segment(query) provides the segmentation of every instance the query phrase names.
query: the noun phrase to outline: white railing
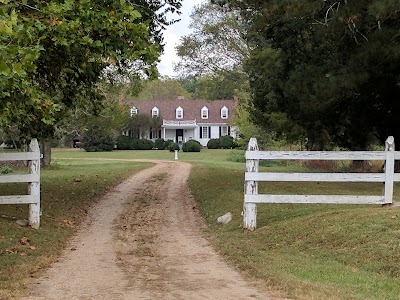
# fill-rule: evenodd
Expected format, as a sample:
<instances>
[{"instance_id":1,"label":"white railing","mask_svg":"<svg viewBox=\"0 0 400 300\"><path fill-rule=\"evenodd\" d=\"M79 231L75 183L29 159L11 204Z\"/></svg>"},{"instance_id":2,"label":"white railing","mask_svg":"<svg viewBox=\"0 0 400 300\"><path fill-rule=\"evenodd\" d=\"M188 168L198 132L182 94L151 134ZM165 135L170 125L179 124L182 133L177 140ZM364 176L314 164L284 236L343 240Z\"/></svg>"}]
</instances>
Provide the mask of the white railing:
<instances>
[{"instance_id":1,"label":"white railing","mask_svg":"<svg viewBox=\"0 0 400 300\"><path fill-rule=\"evenodd\" d=\"M0 204L29 204L29 210L28 223L33 229L38 229L40 225L40 159L41 157L38 143L36 139L33 138L29 146L29 152L7 153L0 153L0 161L29 161L29 174L11 175L0 175L0 183L15 183L28 182L28 195L0 196Z\"/></svg>"},{"instance_id":2,"label":"white railing","mask_svg":"<svg viewBox=\"0 0 400 300\"><path fill-rule=\"evenodd\" d=\"M186 120L182 121L170 120L163 120L163 126L195 126L196 124L196 120Z\"/></svg>"},{"instance_id":3,"label":"white railing","mask_svg":"<svg viewBox=\"0 0 400 300\"><path fill-rule=\"evenodd\" d=\"M249 230L254 230L256 227L256 217L257 209L256 204L261 203L302 203L347 204L392 204L393 200L393 188L394 182L400 181L400 173L394 173L394 160L400 160L400 152L395 152L394 137L388 137L385 144L385 151L355 151L357 152L343 151L339 152L333 151L259 151L256 138L250 139L246 153L246 162L245 185L243 215L243 227ZM384 195L378 196L332 195L290 195L258 194L258 182L267 181L272 182L276 181L297 182L380 182L384 183ZM282 173L258 172L259 160L381 160L385 162L385 173Z\"/></svg>"}]
</instances>

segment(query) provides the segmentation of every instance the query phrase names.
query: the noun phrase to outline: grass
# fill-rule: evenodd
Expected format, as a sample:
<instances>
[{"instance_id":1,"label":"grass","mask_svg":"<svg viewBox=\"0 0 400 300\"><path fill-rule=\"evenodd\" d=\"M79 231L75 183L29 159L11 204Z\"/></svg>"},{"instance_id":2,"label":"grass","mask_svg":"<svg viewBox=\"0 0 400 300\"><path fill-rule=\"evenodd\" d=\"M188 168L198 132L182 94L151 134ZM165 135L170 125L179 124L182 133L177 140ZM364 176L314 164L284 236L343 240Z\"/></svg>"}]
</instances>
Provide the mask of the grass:
<instances>
[{"instance_id":1,"label":"grass","mask_svg":"<svg viewBox=\"0 0 400 300\"><path fill-rule=\"evenodd\" d=\"M188 184L209 226L208 230L212 244L228 261L239 269L250 279L255 279L269 289L293 299L400 299L400 211L396 208L374 206L269 204L258 205L257 230L253 232L243 231L241 213L243 201L244 166L240 152L222 150L203 150L199 153L179 153L179 160L190 162L194 165ZM73 233L95 196L103 193L112 185L126 177L131 172L147 165L130 162L81 160L85 158L151 159L174 160L174 154L167 151L115 151L108 153L87 153L81 150L53 150L57 162L51 169L43 171L43 206L42 227L37 231L17 227L13 218L27 218L27 206L0 206L1 214L8 217L0 217L0 299L9 297L15 289L22 289L26 278L37 275L39 269L46 266L55 259L65 245L65 240ZM270 183L260 185L260 192L287 193L380 195L382 191L382 184L292 183ZM310 169L301 164L291 164L279 162L270 162L261 169L273 171L304 171ZM223 226L216 224L216 218L229 211L233 213L233 222ZM29 246L19 244L19 239L25 235L31 240ZM400 188L395 186L395 199L400 199ZM4 253L7 248L16 253ZM142 255L146 255L146 249L142 249ZM6 188L0 185L2 193Z\"/></svg>"},{"instance_id":2,"label":"grass","mask_svg":"<svg viewBox=\"0 0 400 300\"><path fill-rule=\"evenodd\" d=\"M26 219L28 215L28 205L0 205L0 299L11 299L23 293L28 279L39 275L41 269L45 268L51 263L55 261L65 246L68 239L74 232L87 213L88 209L110 188L135 172L152 164L146 163L105 161L107 162L93 161L72 160L64 161L60 160L47 169L42 169L41 176L41 207L42 213L40 230L35 230L20 227L14 222L18 219ZM27 194L27 184L0 184L0 195ZM25 237L30 241L24 245L19 241Z\"/></svg>"},{"instance_id":3,"label":"grass","mask_svg":"<svg viewBox=\"0 0 400 300\"><path fill-rule=\"evenodd\" d=\"M228 260L251 278L261 280L266 287L275 290L288 297L296 299L400 299L400 211L396 208L385 208L377 206L269 204L257 205L257 230L253 232L243 231L241 213L243 202L243 168L235 170L226 168L197 165L193 170L189 183L191 189L208 224L213 244ZM272 183L260 187L260 192L311 194L381 194L382 184L363 184ZM232 212L234 221L222 227L216 223L216 218L228 211ZM395 197L400 198L398 186L395 191ZM276 170L280 166L272 166ZM288 170L285 165L282 170Z\"/></svg>"}]
</instances>

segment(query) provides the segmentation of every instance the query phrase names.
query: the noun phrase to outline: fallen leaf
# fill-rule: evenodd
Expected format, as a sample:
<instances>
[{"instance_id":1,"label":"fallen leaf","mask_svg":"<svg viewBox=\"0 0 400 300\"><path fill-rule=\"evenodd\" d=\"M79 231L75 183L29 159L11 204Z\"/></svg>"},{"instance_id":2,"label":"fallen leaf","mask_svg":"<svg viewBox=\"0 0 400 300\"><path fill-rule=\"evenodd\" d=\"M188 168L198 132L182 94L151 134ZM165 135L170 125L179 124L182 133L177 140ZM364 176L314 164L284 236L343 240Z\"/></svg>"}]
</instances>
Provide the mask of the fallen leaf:
<instances>
[{"instance_id":1,"label":"fallen leaf","mask_svg":"<svg viewBox=\"0 0 400 300\"><path fill-rule=\"evenodd\" d=\"M25 245L29 245L30 240L28 239L30 238L24 237L23 237L19 240L20 244Z\"/></svg>"},{"instance_id":2,"label":"fallen leaf","mask_svg":"<svg viewBox=\"0 0 400 300\"><path fill-rule=\"evenodd\" d=\"M27 254L23 252L18 255L22 256L27 256Z\"/></svg>"},{"instance_id":3,"label":"fallen leaf","mask_svg":"<svg viewBox=\"0 0 400 300\"><path fill-rule=\"evenodd\" d=\"M31 251L32 250L36 250L36 247L34 246L30 246Z\"/></svg>"}]
</instances>

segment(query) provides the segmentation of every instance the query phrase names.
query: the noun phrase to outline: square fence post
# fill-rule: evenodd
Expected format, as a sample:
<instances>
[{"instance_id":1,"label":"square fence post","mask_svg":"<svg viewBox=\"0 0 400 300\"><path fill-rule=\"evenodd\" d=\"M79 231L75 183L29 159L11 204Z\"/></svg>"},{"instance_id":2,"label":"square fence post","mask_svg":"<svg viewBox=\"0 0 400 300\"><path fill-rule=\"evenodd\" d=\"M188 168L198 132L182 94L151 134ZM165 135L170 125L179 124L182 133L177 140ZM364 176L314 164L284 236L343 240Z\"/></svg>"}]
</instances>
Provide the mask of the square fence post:
<instances>
[{"instance_id":1,"label":"square fence post","mask_svg":"<svg viewBox=\"0 0 400 300\"><path fill-rule=\"evenodd\" d=\"M393 136L389 136L386 141L385 144L386 159L385 162L385 181L384 196L384 200L385 204L391 204L393 200L394 170L394 155L395 147L394 140Z\"/></svg>"},{"instance_id":2,"label":"square fence post","mask_svg":"<svg viewBox=\"0 0 400 300\"><path fill-rule=\"evenodd\" d=\"M35 203L29 204L29 213L28 222L31 227L35 229L38 229L40 225L40 151L37 139L32 139L29 147L29 151L37 153L37 159L30 161L29 168L31 174L38 174L39 181L35 182L29 182L28 190L29 194L35 198Z\"/></svg>"},{"instance_id":3,"label":"square fence post","mask_svg":"<svg viewBox=\"0 0 400 300\"><path fill-rule=\"evenodd\" d=\"M248 230L252 231L256 229L256 223L257 207L255 203L248 203L244 200L243 213L243 227ZM244 195L253 195L258 194L258 181L245 181L244 191ZM259 159L246 159L246 172L258 172L259 163ZM248 145L247 151L257 151L259 150L256 138L251 138Z\"/></svg>"}]
</instances>

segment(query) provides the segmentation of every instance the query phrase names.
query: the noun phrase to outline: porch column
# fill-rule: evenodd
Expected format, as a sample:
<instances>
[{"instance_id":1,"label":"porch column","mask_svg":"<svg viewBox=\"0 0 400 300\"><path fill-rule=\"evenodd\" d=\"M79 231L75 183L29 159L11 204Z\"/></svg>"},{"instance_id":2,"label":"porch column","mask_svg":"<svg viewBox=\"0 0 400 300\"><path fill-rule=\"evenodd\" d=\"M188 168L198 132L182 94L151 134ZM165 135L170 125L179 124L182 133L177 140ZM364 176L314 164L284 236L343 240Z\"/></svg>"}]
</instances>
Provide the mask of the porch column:
<instances>
[{"instance_id":1,"label":"porch column","mask_svg":"<svg viewBox=\"0 0 400 300\"><path fill-rule=\"evenodd\" d=\"M165 141L166 137L166 129L164 126L163 131L163 137L162 137Z\"/></svg>"}]
</instances>

